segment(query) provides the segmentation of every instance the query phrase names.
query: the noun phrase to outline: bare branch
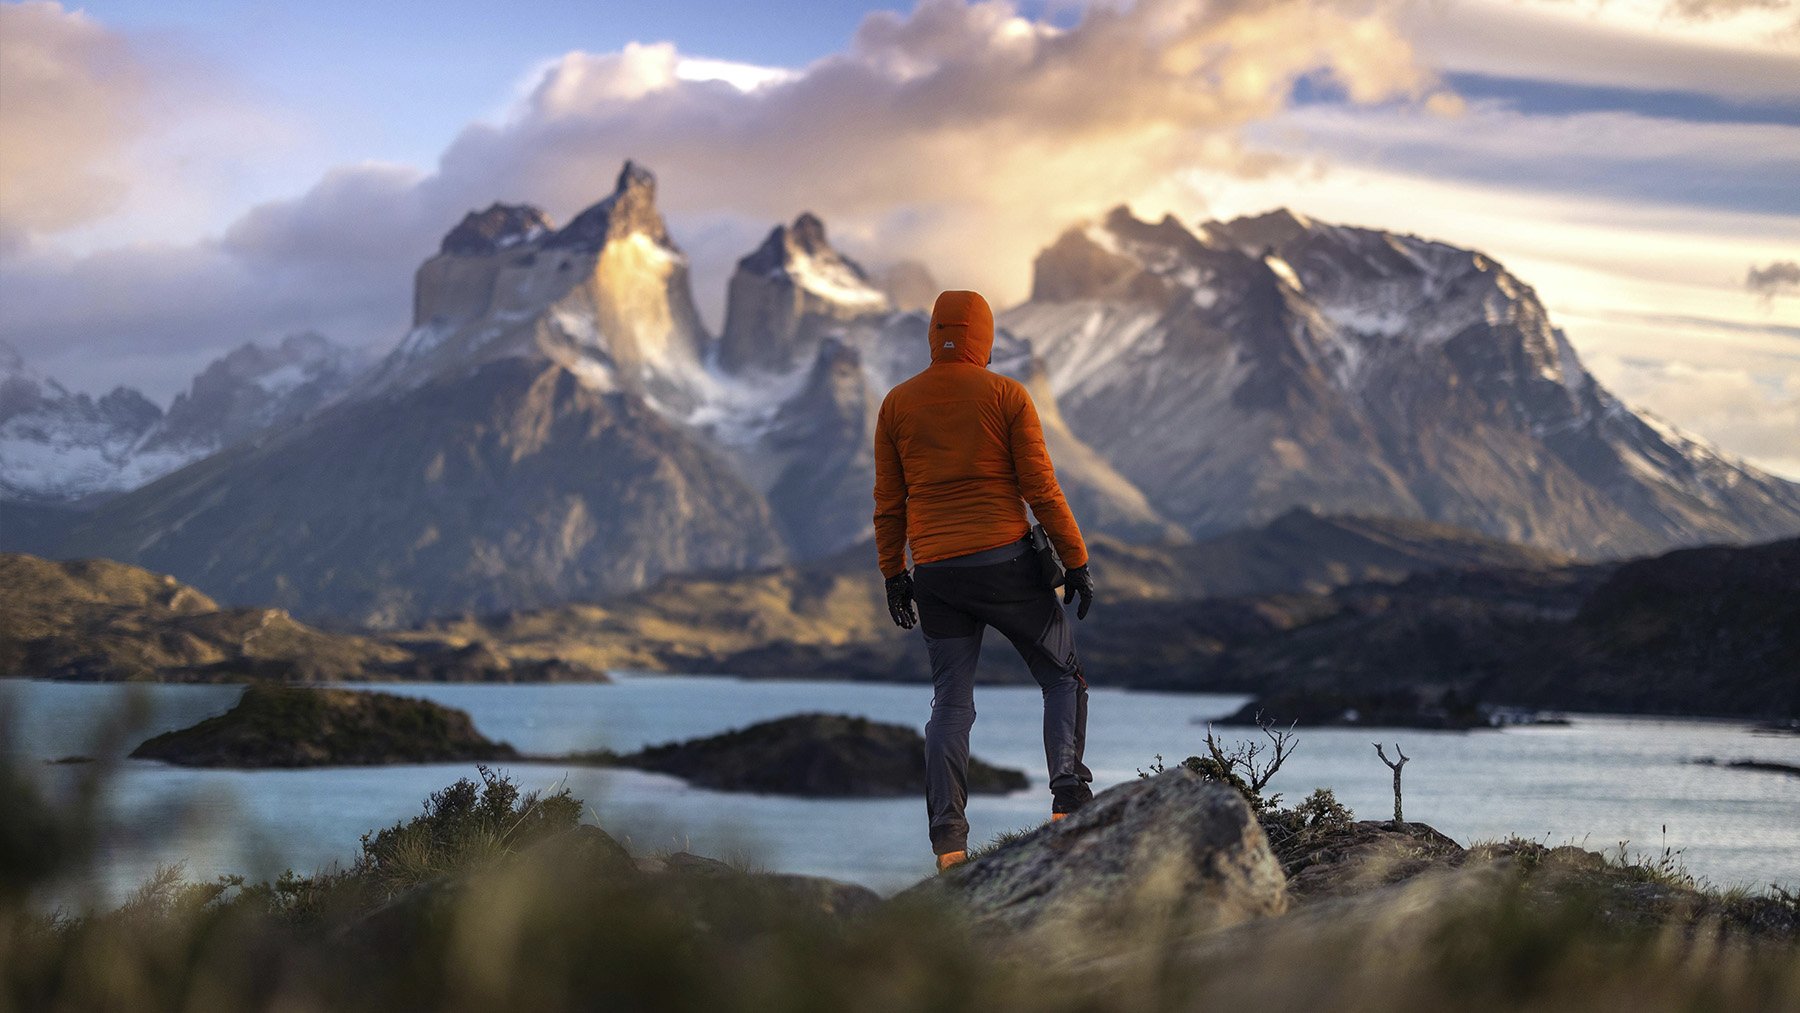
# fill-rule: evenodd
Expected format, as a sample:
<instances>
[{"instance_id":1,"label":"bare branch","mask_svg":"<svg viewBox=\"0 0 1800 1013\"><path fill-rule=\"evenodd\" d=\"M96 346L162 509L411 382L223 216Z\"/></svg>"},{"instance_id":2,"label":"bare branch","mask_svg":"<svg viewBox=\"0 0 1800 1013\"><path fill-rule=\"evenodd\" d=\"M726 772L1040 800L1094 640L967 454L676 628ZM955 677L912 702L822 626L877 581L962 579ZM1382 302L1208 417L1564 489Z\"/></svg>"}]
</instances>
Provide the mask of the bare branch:
<instances>
[{"instance_id":1,"label":"bare branch","mask_svg":"<svg viewBox=\"0 0 1800 1013\"><path fill-rule=\"evenodd\" d=\"M1377 742L1373 744L1378 756L1393 772L1393 783L1395 803L1394 820L1397 829L1405 830L1406 826L1403 815L1402 804L1402 777L1401 770L1409 759L1403 752L1398 742L1396 742L1396 754L1399 758L1398 762L1390 761L1386 755L1381 743Z\"/></svg>"},{"instance_id":2,"label":"bare branch","mask_svg":"<svg viewBox=\"0 0 1800 1013\"><path fill-rule=\"evenodd\" d=\"M1251 788L1259 794L1297 748L1297 742L1293 733L1297 723L1292 724L1286 729L1279 729L1264 720L1259 712L1257 718L1259 727L1273 745L1273 755L1265 768L1259 771L1255 767L1253 762L1260 748L1260 744L1253 745L1247 756L1251 762Z\"/></svg>"},{"instance_id":3,"label":"bare branch","mask_svg":"<svg viewBox=\"0 0 1800 1013\"><path fill-rule=\"evenodd\" d=\"M1223 772L1229 772L1236 766L1235 761L1227 758L1224 754L1221 746L1214 733L1213 726L1209 723L1207 727L1205 742L1211 756Z\"/></svg>"}]
</instances>

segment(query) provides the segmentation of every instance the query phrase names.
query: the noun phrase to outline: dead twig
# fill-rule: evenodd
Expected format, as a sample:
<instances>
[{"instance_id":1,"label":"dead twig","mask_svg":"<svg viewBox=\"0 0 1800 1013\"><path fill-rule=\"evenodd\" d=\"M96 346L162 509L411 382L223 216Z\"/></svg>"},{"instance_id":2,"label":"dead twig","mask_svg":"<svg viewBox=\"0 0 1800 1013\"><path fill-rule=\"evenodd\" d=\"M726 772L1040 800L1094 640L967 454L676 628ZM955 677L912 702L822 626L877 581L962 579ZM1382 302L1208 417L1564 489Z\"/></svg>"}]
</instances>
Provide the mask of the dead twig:
<instances>
[{"instance_id":1,"label":"dead twig","mask_svg":"<svg viewBox=\"0 0 1800 1013\"><path fill-rule=\"evenodd\" d=\"M1216 735L1212 726L1208 724L1205 741L1208 752L1221 777L1227 780L1235 779L1241 783L1241 788L1253 802L1262 802L1262 792L1297 748L1294 732L1297 723L1281 730L1259 712L1255 719L1268 744L1252 740L1235 743L1228 752Z\"/></svg>"},{"instance_id":2,"label":"dead twig","mask_svg":"<svg viewBox=\"0 0 1800 1013\"><path fill-rule=\"evenodd\" d=\"M1274 727L1272 722L1265 721L1259 712L1256 723L1273 744L1273 755L1266 767L1259 772L1252 768L1251 789L1259 794L1279 770L1287 758L1291 755L1298 746L1293 733L1298 721L1293 723L1285 730Z\"/></svg>"},{"instance_id":3,"label":"dead twig","mask_svg":"<svg viewBox=\"0 0 1800 1013\"><path fill-rule=\"evenodd\" d=\"M1403 830L1407 829L1402 810L1402 768L1409 759L1401 750L1400 745L1396 741L1396 754L1399 758L1398 762L1390 761L1386 755L1381 743L1377 742L1373 744L1379 757L1393 772L1394 806L1394 822L1397 829Z\"/></svg>"}]
</instances>

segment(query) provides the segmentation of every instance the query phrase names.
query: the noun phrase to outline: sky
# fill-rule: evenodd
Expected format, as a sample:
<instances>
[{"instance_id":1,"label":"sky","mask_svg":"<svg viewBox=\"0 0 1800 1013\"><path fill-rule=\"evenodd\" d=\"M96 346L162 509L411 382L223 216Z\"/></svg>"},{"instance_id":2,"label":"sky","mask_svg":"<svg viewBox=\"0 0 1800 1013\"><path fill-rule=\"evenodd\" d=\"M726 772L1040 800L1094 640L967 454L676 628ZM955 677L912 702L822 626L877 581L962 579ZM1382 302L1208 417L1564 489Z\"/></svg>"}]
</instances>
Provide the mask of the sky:
<instances>
[{"instance_id":1,"label":"sky","mask_svg":"<svg viewBox=\"0 0 1800 1013\"><path fill-rule=\"evenodd\" d=\"M1415 233L1486 251L1534 287L1596 375L1622 397L1766 468L1800 476L1800 0L928 0L875 6L827 0L606 2L100 0L84 4L0 2L0 336L40 372L93 393L130 383L166 403L209 360L237 345L306 330L382 352L407 328L412 272L465 211L498 200L538 203L560 222L606 194L625 157L652 167L673 234L690 255L703 314L717 327L730 268L773 224L810 209L825 218L835 243L870 263L923 259L946 285L977 287L1004 305L1028 295L1031 257L1066 227L1126 202L1140 215L1200 221L1287 206L1323 220Z\"/></svg>"}]
</instances>

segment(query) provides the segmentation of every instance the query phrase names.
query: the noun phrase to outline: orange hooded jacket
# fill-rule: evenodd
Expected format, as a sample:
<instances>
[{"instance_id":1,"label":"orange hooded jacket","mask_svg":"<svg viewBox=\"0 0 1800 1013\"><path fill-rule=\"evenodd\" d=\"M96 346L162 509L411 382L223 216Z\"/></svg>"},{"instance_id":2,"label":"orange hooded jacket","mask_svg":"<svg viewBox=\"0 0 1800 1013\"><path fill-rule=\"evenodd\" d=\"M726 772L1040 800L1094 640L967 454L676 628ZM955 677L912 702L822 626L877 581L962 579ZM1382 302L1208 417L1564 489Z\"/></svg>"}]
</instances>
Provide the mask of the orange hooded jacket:
<instances>
[{"instance_id":1,"label":"orange hooded jacket","mask_svg":"<svg viewBox=\"0 0 1800 1013\"><path fill-rule=\"evenodd\" d=\"M995 335L991 308L979 293L947 290L936 300L929 327L931 366L891 390L880 407L875 434L874 524L881 572L891 578L906 569L906 548L910 541L914 565L995 548L1022 539L1028 530L1026 503L1045 528L1066 567L1084 566L1088 557L1079 529L1056 480L1035 407L1022 383L987 370Z\"/></svg>"}]
</instances>

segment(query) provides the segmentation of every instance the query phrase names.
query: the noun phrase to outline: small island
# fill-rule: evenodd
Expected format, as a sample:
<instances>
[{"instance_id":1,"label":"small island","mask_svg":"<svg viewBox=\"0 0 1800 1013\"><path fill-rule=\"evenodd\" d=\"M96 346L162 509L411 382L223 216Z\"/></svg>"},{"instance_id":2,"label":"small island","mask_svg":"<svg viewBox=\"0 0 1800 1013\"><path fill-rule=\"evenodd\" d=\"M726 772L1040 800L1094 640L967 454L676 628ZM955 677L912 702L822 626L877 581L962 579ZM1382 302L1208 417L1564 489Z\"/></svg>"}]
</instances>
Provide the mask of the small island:
<instances>
[{"instance_id":1,"label":"small island","mask_svg":"<svg viewBox=\"0 0 1800 1013\"><path fill-rule=\"evenodd\" d=\"M1773 761L1750 759L1741 759L1725 761L1715 757L1701 757L1689 761L1694 764L1752 771L1783 774L1800 778L1800 765Z\"/></svg>"},{"instance_id":2,"label":"small island","mask_svg":"<svg viewBox=\"0 0 1800 1013\"><path fill-rule=\"evenodd\" d=\"M491 741L476 730L467 712L419 699L378 692L296 687L273 683L252 683L232 710L183 729L155 736L136 748L129 756L195 767L274 768L474 761L517 758L517 752L506 743Z\"/></svg>"},{"instance_id":3,"label":"small island","mask_svg":"<svg viewBox=\"0 0 1800 1013\"><path fill-rule=\"evenodd\" d=\"M578 759L675 775L695 785L715 790L818 797L898 797L923 794L925 786L924 738L911 727L844 715L809 713L780 718L706 738L654 746L626 755L598 754ZM967 774L970 794L1005 794L1029 787L1022 771L995 766L971 757Z\"/></svg>"},{"instance_id":4,"label":"small island","mask_svg":"<svg viewBox=\"0 0 1800 1013\"><path fill-rule=\"evenodd\" d=\"M1265 719L1281 726L1398 728L1463 731L1497 727L1497 722L1480 707L1460 697L1454 690L1431 694L1409 687L1380 690L1344 690L1321 687L1286 690L1261 697L1214 723L1224 726L1255 726ZM1507 723L1532 723L1515 718Z\"/></svg>"}]
</instances>

